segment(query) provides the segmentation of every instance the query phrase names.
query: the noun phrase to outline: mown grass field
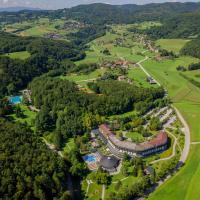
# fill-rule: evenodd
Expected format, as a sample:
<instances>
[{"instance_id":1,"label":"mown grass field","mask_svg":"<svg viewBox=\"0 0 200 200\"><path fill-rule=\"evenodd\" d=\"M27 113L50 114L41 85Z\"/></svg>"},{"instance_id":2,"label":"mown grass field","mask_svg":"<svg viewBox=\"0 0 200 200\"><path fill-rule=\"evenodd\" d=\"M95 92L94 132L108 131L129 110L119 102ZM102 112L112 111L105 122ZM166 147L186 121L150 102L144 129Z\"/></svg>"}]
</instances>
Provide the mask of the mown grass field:
<instances>
[{"instance_id":1,"label":"mown grass field","mask_svg":"<svg viewBox=\"0 0 200 200\"><path fill-rule=\"evenodd\" d=\"M177 66L180 65L186 66L191 63L197 62L199 60L194 58L188 57L181 57L174 60L166 60L159 62L154 61L156 60L149 60L142 65L167 89L172 100L183 116L186 120L190 127L191 135L191 141L200 141L200 114L200 89L195 86L184 79L176 69ZM199 189L198 189L200 185L198 179L200 175L200 167L199 163L200 157L199 155L200 151L200 145L191 145L191 150L187 161L185 166L172 178L164 184L153 193L149 197L150 200L169 200L185 200L198 199L199 195ZM196 72L185 72L190 74L191 77L193 75L190 73L198 73Z\"/></svg>"},{"instance_id":2,"label":"mown grass field","mask_svg":"<svg viewBox=\"0 0 200 200\"><path fill-rule=\"evenodd\" d=\"M139 67L135 67L130 69L129 69L128 73L128 77L132 80L136 82L139 86L146 87L156 86L155 87L158 85L152 85L148 82L147 81L147 76Z\"/></svg>"},{"instance_id":3,"label":"mown grass field","mask_svg":"<svg viewBox=\"0 0 200 200\"><path fill-rule=\"evenodd\" d=\"M179 53L182 48L186 43L190 41L191 40L181 39L161 39L156 41L156 45L162 46L160 47L169 51L173 51L175 53Z\"/></svg>"},{"instance_id":4,"label":"mown grass field","mask_svg":"<svg viewBox=\"0 0 200 200\"><path fill-rule=\"evenodd\" d=\"M199 163L200 157L200 146L198 145L193 145L190 151L190 155L186 165L173 177L169 180L163 185L158 188L148 199L151 200L161 200L159 199L166 200L193 200L199 199L199 187L200 167Z\"/></svg>"},{"instance_id":5,"label":"mown grass field","mask_svg":"<svg viewBox=\"0 0 200 200\"><path fill-rule=\"evenodd\" d=\"M17 52L4 54L4 56L7 56L11 58L12 59L19 59L24 60L30 57L30 53L27 51L20 51L22 52Z\"/></svg>"},{"instance_id":6,"label":"mown grass field","mask_svg":"<svg viewBox=\"0 0 200 200\"><path fill-rule=\"evenodd\" d=\"M170 98L172 98L173 102L187 101L191 101L193 103L200 103L200 96L199 89L195 86L190 83L181 76L180 77L180 72L175 69L180 65L186 66L192 63L198 62L198 59L197 59L190 57L181 57L173 60L165 60L158 62L157 61L152 59L147 61L143 63L143 65L151 75L152 75L168 90Z\"/></svg>"}]
</instances>

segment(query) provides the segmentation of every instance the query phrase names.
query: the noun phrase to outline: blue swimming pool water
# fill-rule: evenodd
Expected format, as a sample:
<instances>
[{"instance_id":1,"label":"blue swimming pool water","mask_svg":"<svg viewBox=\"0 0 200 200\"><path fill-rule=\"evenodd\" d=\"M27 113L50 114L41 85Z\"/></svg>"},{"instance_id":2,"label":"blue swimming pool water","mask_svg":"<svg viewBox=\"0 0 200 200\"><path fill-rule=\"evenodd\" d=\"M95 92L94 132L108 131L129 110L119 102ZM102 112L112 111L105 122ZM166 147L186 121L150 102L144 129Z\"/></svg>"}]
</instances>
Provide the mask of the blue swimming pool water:
<instances>
[{"instance_id":1,"label":"blue swimming pool water","mask_svg":"<svg viewBox=\"0 0 200 200\"><path fill-rule=\"evenodd\" d=\"M10 103L16 105L14 104L18 104L22 102L22 96L13 96L9 98L9 101Z\"/></svg>"},{"instance_id":2,"label":"blue swimming pool water","mask_svg":"<svg viewBox=\"0 0 200 200\"><path fill-rule=\"evenodd\" d=\"M96 157L94 155L90 154L91 155L87 155L83 157L83 158L85 162L90 162L88 163L92 162L96 162Z\"/></svg>"}]
</instances>

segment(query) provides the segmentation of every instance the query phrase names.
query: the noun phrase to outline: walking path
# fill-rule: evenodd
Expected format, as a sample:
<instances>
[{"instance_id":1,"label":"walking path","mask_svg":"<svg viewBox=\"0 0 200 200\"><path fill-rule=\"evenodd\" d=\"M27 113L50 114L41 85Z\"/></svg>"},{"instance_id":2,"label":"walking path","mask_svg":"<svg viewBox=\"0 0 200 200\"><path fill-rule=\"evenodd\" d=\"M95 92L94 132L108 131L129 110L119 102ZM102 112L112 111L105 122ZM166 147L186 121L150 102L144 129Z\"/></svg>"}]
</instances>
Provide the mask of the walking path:
<instances>
[{"instance_id":1,"label":"walking path","mask_svg":"<svg viewBox=\"0 0 200 200\"><path fill-rule=\"evenodd\" d=\"M120 180L122 182L128 178L129 177L126 177ZM112 182L115 184L119 182L117 181Z\"/></svg>"},{"instance_id":2,"label":"walking path","mask_svg":"<svg viewBox=\"0 0 200 200\"><path fill-rule=\"evenodd\" d=\"M105 185L103 185L102 188L102 194L101 199L104 200L105 198Z\"/></svg>"},{"instance_id":3,"label":"walking path","mask_svg":"<svg viewBox=\"0 0 200 200\"><path fill-rule=\"evenodd\" d=\"M187 123L177 108L173 106L174 109L179 119L184 126L185 142L185 143L181 156L180 161L184 163L186 162L184 161L186 161L189 154L190 148L190 131L189 127Z\"/></svg>"},{"instance_id":4,"label":"walking path","mask_svg":"<svg viewBox=\"0 0 200 200\"><path fill-rule=\"evenodd\" d=\"M89 79L78 81L75 82L77 83L86 82L93 81L94 81L98 78L91 78L93 79Z\"/></svg>"},{"instance_id":5,"label":"walking path","mask_svg":"<svg viewBox=\"0 0 200 200\"><path fill-rule=\"evenodd\" d=\"M192 142L189 144L193 145L197 145L200 144L200 142Z\"/></svg>"},{"instance_id":6,"label":"walking path","mask_svg":"<svg viewBox=\"0 0 200 200\"><path fill-rule=\"evenodd\" d=\"M172 133L168 132L166 132L174 138L173 150L172 154L168 157L159 159L151 162L150 164L154 164L158 162L168 160L172 158L176 155L176 146L178 142L178 140Z\"/></svg>"},{"instance_id":7,"label":"walking path","mask_svg":"<svg viewBox=\"0 0 200 200\"><path fill-rule=\"evenodd\" d=\"M67 187L70 192L72 196L71 196L73 200L75 200L74 197L74 193L72 180L70 174L68 174L67 177ZM64 158L64 156L62 152L57 150L56 149L54 144L52 144L48 143L46 139L43 138L44 141L48 148L53 151L57 153L60 157Z\"/></svg>"}]
</instances>

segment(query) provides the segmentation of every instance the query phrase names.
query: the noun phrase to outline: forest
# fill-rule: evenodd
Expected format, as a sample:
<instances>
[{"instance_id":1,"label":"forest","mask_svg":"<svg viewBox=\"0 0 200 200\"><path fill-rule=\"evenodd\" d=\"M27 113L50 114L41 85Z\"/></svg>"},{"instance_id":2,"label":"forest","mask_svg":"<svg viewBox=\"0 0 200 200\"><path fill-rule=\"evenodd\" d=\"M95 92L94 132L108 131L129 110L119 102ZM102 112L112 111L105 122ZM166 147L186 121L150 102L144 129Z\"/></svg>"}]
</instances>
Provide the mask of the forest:
<instances>
[{"instance_id":1,"label":"forest","mask_svg":"<svg viewBox=\"0 0 200 200\"><path fill-rule=\"evenodd\" d=\"M147 30L132 30L138 33L144 33L154 40L161 38L188 38L192 40L181 49L181 54L200 58L200 41L199 36L200 28L200 3L188 3L184 4L174 3L164 3L166 4L132 5L115 6L102 4L94 4L86 6L79 6L69 9L63 9L55 11L23 11L15 13L0 13L0 22L7 24L25 21L33 21L42 17L47 17L51 19L71 19L83 22L85 27L69 35L69 42L37 37L22 37L6 33L0 31L0 160L1 177L0 182L0 199L56 199L65 200L70 199L68 188L66 181L68 175L83 177L87 172L86 166L82 161L79 149L75 148L63 160L48 148L41 139L48 135L53 135L53 142L56 146L55 151L60 150L69 138L73 138L77 147L88 142L87 138L89 131L97 126L113 115L126 113L134 110L139 116L158 106L167 104L169 100L163 101L165 94L164 88L147 88L113 80L99 80L94 83L88 83L87 87L90 93L81 91L75 83L60 79L60 75L66 75L67 73L86 74L99 68L98 64L84 64L76 65L75 61L82 60L86 56L85 51L89 48L87 43L105 34L109 24L128 24L146 21L160 21L163 26L151 28ZM37 114L34 124L34 133L27 124L21 124L10 120L9 116L18 107L11 106L6 96L16 94L27 86L31 91L33 105L40 110ZM108 199L131 199L137 197L151 185L150 179L145 177L129 187L120 189L118 193L111 193ZM30 53L30 57L24 60L10 58L7 53L26 51ZM180 72L182 77L198 87L199 83ZM188 70L194 70L199 69L199 63L188 66ZM173 53L161 50L161 55L175 57ZM166 175L161 171L158 178L162 178ZM165 171L173 169L169 167Z\"/></svg>"},{"instance_id":2,"label":"forest","mask_svg":"<svg viewBox=\"0 0 200 200\"><path fill-rule=\"evenodd\" d=\"M69 61L75 61L84 58L85 54L82 50L79 49L75 46L70 43L62 41L56 41L48 39L40 38L25 38L11 35L6 33L2 33L2 37L0 37L0 50L1 54L5 53L9 53L17 51L28 51L31 55L28 59L24 60L16 59L12 59L8 57L0 56L0 97L3 97L5 95L15 93L24 87L35 77L47 72L51 70L56 70L58 73L58 70L65 66L68 65Z\"/></svg>"},{"instance_id":3,"label":"forest","mask_svg":"<svg viewBox=\"0 0 200 200\"><path fill-rule=\"evenodd\" d=\"M192 57L200 58L200 38L196 38L198 39L195 39L189 42L182 48L181 53L185 55L194 56Z\"/></svg>"},{"instance_id":4,"label":"forest","mask_svg":"<svg viewBox=\"0 0 200 200\"><path fill-rule=\"evenodd\" d=\"M77 135L81 135L95 127L102 122L102 117L117 114L124 113L132 110L137 102L146 101L144 100L152 101L163 98L165 93L162 88L148 89L138 87L133 85L131 86L127 83L123 83L116 81L102 81L92 84L89 87L96 93L89 94L79 91L77 87L74 83L56 78L52 78L47 76L41 76L43 77L37 78L30 83L29 88L32 92L32 96L33 102L36 107L41 109L36 118L36 127L38 132L41 133L54 131L56 135L60 137L60 139L56 137L56 141L62 141L62 138L66 140ZM57 147L61 147L61 143L57 143Z\"/></svg>"},{"instance_id":5,"label":"forest","mask_svg":"<svg viewBox=\"0 0 200 200\"><path fill-rule=\"evenodd\" d=\"M40 138L36 137L27 125L9 122L3 119L0 119L0 165L0 197L4 199L49 199L51 200L56 199L65 200L70 199L70 195L67 190L66 177L68 173L69 167L66 163L53 152L48 149L46 145L42 142Z\"/></svg>"}]
</instances>

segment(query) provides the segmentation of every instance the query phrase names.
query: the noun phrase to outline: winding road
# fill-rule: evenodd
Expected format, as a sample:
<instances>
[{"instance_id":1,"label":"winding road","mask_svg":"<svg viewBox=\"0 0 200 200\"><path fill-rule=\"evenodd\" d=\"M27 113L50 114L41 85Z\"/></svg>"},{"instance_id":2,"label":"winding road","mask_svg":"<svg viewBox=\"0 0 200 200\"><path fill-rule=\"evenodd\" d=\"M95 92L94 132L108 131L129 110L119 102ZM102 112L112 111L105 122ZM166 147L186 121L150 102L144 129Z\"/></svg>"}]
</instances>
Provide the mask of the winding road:
<instances>
[{"instance_id":1,"label":"winding road","mask_svg":"<svg viewBox=\"0 0 200 200\"><path fill-rule=\"evenodd\" d=\"M172 133L168 132L166 132L174 138L173 150L172 154L168 157L159 159L151 162L150 164L154 164L161 161L165 161L170 159L174 157L176 154L176 145L178 144L178 140Z\"/></svg>"},{"instance_id":2,"label":"winding road","mask_svg":"<svg viewBox=\"0 0 200 200\"><path fill-rule=\"evenodd\" d=\"M183 163L185 163L189 154L190 148L190 131L189 127L187 123L183 117L180 112L177 108L173 106L174 109L179 119L183 125L184 127L185 140L185 144L181 155L180 160Z\"/></svg>"},{"instance_id":3,"label":"winding road","mask_svg":"<svg viewBox=\"0 0 200 200\"><path fill-rule=\"evenodd\" d=\"M184 130L182 131L184 131L185 139L185 143L182 153L181 152L180 162L185 163L189 154L190 148L190 131L189 127L187 123L183 117L178 109L173 105L172 107L173 107L179 119L183 125L184 126ZM142 66L142 63L149 59L150 58L146 56L146 57L137 63L137 64L146 75L149 76L153 77L157 84L157 85L161 86L161 85L153 76L149 74L147 70ZM167 92L166 88L165 91Z\"/></svg>"}]
</instances>

